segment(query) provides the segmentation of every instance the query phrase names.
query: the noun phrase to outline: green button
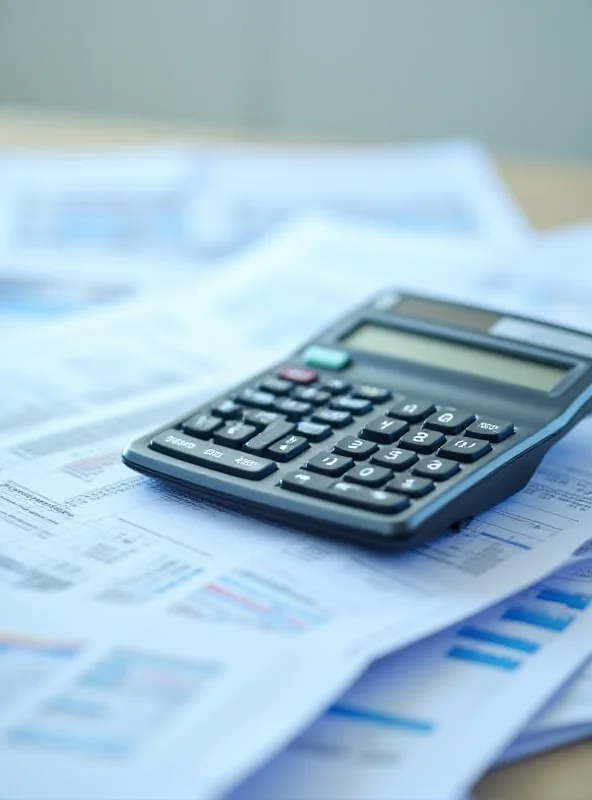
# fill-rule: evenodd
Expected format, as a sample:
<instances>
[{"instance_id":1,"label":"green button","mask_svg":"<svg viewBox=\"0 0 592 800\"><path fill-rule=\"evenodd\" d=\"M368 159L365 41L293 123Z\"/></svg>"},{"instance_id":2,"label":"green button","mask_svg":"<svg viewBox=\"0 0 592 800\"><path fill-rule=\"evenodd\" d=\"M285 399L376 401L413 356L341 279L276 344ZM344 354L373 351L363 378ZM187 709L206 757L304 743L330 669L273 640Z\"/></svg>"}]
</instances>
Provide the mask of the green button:
<instances>
[{"instance_id":1,"label":"green button","mask_svg":"<svg viewBox=\"0 0 592 800\"><path fill-rule=\"evenodd\" d=\"M345 368L351 361L351 357L347 352L322 346L310 346L304 351L303 360L306 365L318 368L332 370L340 370Z\"/></svg>"}]
</instances>

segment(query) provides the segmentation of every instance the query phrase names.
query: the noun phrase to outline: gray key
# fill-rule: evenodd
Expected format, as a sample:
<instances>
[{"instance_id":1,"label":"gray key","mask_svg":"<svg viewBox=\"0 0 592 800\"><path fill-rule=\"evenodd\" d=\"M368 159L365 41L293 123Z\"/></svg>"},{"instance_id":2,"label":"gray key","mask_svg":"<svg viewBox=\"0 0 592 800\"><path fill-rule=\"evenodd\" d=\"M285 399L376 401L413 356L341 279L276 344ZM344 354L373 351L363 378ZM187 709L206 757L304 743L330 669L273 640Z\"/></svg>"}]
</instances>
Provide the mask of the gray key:
<instances>
[{"instance_id":1,"label":"gray key","mask_svg":"<svg viewBox=\"0 0 592 800\"><path fill-rule=\"evenodd\" d=\"M244 450L251 453L258 454L263 453L266 448L291 433L295 428L294 424L282 420L268 425L263 431L248 441L244 445Z\"/></svg>"}]
</instances>

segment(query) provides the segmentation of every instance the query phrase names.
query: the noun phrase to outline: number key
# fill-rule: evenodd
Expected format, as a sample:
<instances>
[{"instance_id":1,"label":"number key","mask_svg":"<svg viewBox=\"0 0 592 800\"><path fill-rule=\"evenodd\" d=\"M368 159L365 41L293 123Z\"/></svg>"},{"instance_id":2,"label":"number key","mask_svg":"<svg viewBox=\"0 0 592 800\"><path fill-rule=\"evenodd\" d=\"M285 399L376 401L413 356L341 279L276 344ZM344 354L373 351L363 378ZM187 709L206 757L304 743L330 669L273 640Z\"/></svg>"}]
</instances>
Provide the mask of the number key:
<instances>
[{"instance_id":1,"label":"number key","mask_svg":"<svg viewBox=\"0 0 592 800\"><path fill-rule=\"evenodd\" d=\"M372 442L352 436L345 436L333 447L333 452L343 455L349 456L357 460L364 459L373 453L378 449L377 445Z\"/></svg>"},{"instance_id":2,"label":"number key","mask_svg":"<svg viewBox=\"0 0 592 800\"><path fill-rule=\"evenodd\" d=\"M351 458L337 455L324 451L320 451L305 464L305 469L332 477L339 477L347 470L354 466L354 462Z\"/></svg>"},{"instance_id":3,"label":"number key","mask_svg":"<svg viewBox=\"0 0 592 800\"><path fill-rule=\"evenodd\" d=\"M399 474L384 487L389 491L407 495L411 497L421 497L433 490L435 486L431 480L421 477L413 477L403 474Z\"/></svg>"},{"instance_id":4,"label":"number key","mask_svg":"<svg viewBox=\"0 0 592 800\"><path fill-rule=\"evenodd\" d=\"M383 444L389 444L393 442L410 429L406 422L387 417L380 417L368 422L359 433L361 437Z\"/></svg>"},{"instance_id":5,"label":"number key","mask_svg":"<svg viewBox=\"0 0 592 800\"><path fill-rule=\"evenodd\" d=\"M403 436L399 443L400 447L425 454L433 452L447 441L441 433L436 431L418 430L414 432L413 431Z\"/></svg>"},{"instance_id":6,"label":"number key","mask_svg":"<svg viewBox=\"0 0 592 800\"><path fill-rule=\"evenodd\" d=\"M418 460L418 456L413 452L397 448L384 448L371 457L371 462L388 468L397 471L402 471L413 465Z\"/></svg>"},{"instance_id":7,"label":"number key","mask_svg":"<svg viewBox=\"0 0 592 800\"><path fill-rule=\"evenodd\" d=\"M419 462L413 469L413 474L416 475L438 481L444 481L458 472L460 469L458 462L433 456L422 458Z\"/></svg>"},{"instance_id":8,"label":"number key","mask_svg":"<svg viewBox=\"0 0 592 800\"><path fill-rule=\"evenodd\" d=\"M377 466L373 466L359 465L345 474L343 479L345 480L371 487L378 487L391 478L393 473L389 470L385 468Z\"/></svg>"},{"instance_id":9,"label":"number key","mask_svg":"<svg viewBox=\"0 0 592 800\"><path fill-rule=\"evenodd\" d=\"M417 401L401 400L389 409L388 408L387 415L406 420L410 422L417 422L422 420L429 416L435 409L434 403L428 403L421 401Z\"/></svg>"},{"instance_id":10,"label":"number key","mask_svg":"<svg viewBox=\"0 0 592 800\"><path fill-rule=\"evenodd\" d=\"M475 415L469 412L454 410L436 412L429 417L424 424L426 428L428 428L452 435L457 434L469 425L475 419Z\"/></svg>"},{"instance_id":11,"label":"number key","mask_svg":"<svg viewBox=\"0 0 592 800\"><path fill-rule=\"evenodd\" d=\"M492 450L492 446L488 441L459 436L451 440L439 450L438 454L457 461L466 462L473 462L482 457Z\"/></svg>"}]
</instances>

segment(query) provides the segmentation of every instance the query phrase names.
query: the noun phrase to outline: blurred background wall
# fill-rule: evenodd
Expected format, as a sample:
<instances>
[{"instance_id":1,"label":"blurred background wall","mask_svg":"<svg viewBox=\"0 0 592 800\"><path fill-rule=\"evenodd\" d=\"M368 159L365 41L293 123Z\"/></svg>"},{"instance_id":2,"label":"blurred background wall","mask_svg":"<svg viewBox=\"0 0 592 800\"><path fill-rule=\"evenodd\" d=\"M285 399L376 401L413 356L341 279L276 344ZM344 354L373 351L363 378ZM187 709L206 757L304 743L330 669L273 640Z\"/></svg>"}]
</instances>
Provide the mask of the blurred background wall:
<instances>
[{"instance_id":1,"label":"blurred background wall","mask_svg":"<svg viewBox=\"0 0 592 800\"><path fill-rule=\"evenodd\" d=\"M324 139L383 141L462 135L481 137L500 154L573 157L592 156L592 0L257 0L0 0L0 105L31 106L179 120L234 130L262 129L288 136L301 134Z\"/></svg>"}]
</instances>

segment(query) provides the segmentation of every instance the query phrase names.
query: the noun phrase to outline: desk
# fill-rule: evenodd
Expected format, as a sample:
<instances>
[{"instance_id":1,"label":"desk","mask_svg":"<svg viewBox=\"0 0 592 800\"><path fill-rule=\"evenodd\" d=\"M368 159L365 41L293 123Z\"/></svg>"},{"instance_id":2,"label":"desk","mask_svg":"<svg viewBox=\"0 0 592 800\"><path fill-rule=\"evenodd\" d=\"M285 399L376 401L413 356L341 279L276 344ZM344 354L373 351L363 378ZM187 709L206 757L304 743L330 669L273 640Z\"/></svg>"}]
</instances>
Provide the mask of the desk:
<instances>
[{"instance_id":1,"label":"desk","mask_svg":"<svg viewBox=\"0 0 592 800\"><path fill-rule=\"evenodd\" d=\"M7 109L0 111L0 147L17 147L64 148L160 143L173 140L214 143L219 141L261 144L267 140L261 136L233 136L225 132L172 124L86 117L80 115L47 113ZM542 229L592 219L592 164L500 160L499 166L503 178L535 227ZM481 781L476 790L476 800L589 800L592 796L592 740L526 760L514 765L491 772ZM308 145L314 142L302 140L289 143ZM269 136L268 142L278 143Z\"/></svg>"}]
</instances>

